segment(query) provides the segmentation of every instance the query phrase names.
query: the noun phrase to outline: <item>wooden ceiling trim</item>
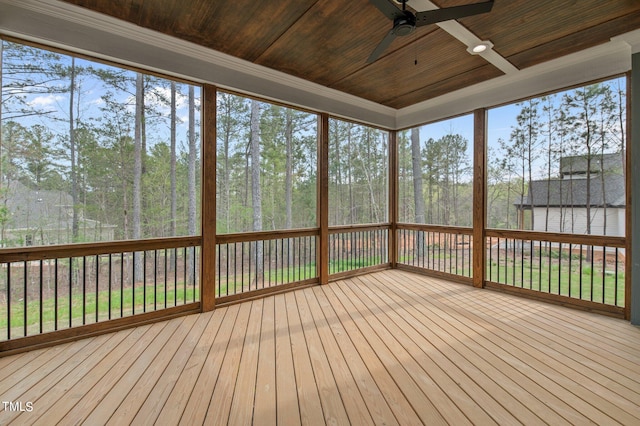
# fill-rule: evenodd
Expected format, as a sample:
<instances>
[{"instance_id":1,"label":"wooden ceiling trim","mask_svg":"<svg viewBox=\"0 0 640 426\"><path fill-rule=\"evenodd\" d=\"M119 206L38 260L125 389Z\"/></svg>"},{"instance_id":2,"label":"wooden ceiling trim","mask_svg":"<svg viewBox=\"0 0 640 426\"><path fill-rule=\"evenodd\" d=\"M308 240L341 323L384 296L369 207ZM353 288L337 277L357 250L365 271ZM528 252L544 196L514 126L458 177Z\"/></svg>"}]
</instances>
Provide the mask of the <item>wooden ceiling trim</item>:
<instances>
[{"instance_id":1,"label":"wooden ceiling trim","mask_svg":"<svg viewBox=\"0 0 640 426\"><path fill-rule=\"evenodd\" d=\"M140 11L144 0L113 0L109 1L95 0L63 0L63 1L94 11L104 14L139 25L138 22Z\"/></svg>"},{"instance_id":2,"label":"wooden ceiling trim","mask_svg":"<svg viewBox=\"0 0 640 426\"><path fill-rule=\"evenodd\" d=\"M253 62L303 15L317 0L301 0L293 2L283 1L266 1L258 2L251 0L238 0L233 2L202 0L173 0L194 12L182 20L176 19L171 27L158 29L162 32L182 38L222 52Z\"/></svg>"},{"instance_id":3,"label":"wooden ceiling trim","mask_svg":"<svg viewBox=\"0 0 640 426\"><path fill-rule=\"evenodd\" d=\"M366 67L378 67L377 63L367 65L366 61L374 45L371 40L381 40L391 28L391 23L372 5L358 1L341 2L319 1L285 33L256 59L255 63L328 86ZM400 49L412 41L413 37L397 38L387 53Z\"/></svg>"},{"instance_id":4,"label":"wooden ceiling trim","mask_svg":"<svg viewBox=\"0 0 640 426\"><path fill-rule=\"evenodd\" d=\"M199 9L200 5L194 4L194 6L187 8L178 1L172 0L162 0L159 4L155 2L145 2L141 5L137 19L133 22L139 26L152 29L175 37L184 38L190 37L190 41L200 43L202 40L195 39L189 34L184 34L175 31L174 27L175 23L188 22L192 24L191 17L194 13L193 7L196 7L199 14L203 15L202 11ZM158 12L162 9L162 13Z\"/></svg>"},{"instance_id":5,"label":"wooden ceiling trim","mask_svg":"<svg viewBox=\"0 0 640 426\"><path fill-rule=\"evenodd\" d=\"M592 0L569 1L546 0L533 1L527 0L511 0L507 1L496 1L492 13L465 18L464 22L467 27L481 38L491 40L500 54L507 58L540 45L549 43L569 36L586 28L595 27L609 21L640 11L640 1L634 0L618 0L614 1Z\"/></svg>"},{"instance_id":6,"label":"wooden ceiling trim","mask_svg":"<svg viewBox=\"0 0 640 426\"><path fill-rule=\"evenodd\" d=\"M640 11L607 22L600 25L583 30L562 38L533 48L514 55L507 59L521 69L532 66L573 53L574 52L608 42L614 36L640 28Z\"/></svg>"},{"instance_id":7,"label":"wooden ceiling trim","mask_svg":"<svg viewBox=\"0 0 640 426\"><path fill-rule=\"evenodd\" d=\"M415 90L394 98L383 101L382 103L387 106L398 109L404 108L422 101L432 99L442 95L462 89L471 85L483 82L504 75L502 71L490 64L487 64L467 71L461 74L450 77L435 84Z\"/></svg>"},{"instance_id":8,"label":"wooden ceiling trim","mask_svg":"<svg viewBox=\"0 0 640 426\"><path fill-rule=\"evenodd\" d=\"M488 63L479 56L470 55L466 50L466 46L438 27L436 30L418 39L412 44L397 50L381 58L372 66L364 68L331 86L331 88L347 92L360 97L367 97L386 106L385 101L419 90L426 86L480 67ZM415 64L416 57L418 62Z\"/></svg>"}]
</instances>

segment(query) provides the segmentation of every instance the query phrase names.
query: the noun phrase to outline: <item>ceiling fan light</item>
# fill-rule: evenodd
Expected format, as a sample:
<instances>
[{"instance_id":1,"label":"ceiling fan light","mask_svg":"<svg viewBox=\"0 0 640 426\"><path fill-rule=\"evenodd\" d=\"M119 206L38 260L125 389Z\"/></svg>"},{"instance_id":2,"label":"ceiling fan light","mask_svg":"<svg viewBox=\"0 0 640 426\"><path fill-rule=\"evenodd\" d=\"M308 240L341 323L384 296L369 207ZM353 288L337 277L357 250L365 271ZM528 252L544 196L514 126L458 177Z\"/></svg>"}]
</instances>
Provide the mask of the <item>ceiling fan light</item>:
<instances>
[{"instance_id":1,"label":"ceiling fan light","mask_svg":"<svg viewBox=\"0 0 640 426\"><path fill-rule=\"evenodd\" d=\"M469 47L467 50L470 54L475 55L481 54L489 50L493 47L493 44L489 41L483 41L481 42L476 44Z\"/></svg>"}]
</instances>

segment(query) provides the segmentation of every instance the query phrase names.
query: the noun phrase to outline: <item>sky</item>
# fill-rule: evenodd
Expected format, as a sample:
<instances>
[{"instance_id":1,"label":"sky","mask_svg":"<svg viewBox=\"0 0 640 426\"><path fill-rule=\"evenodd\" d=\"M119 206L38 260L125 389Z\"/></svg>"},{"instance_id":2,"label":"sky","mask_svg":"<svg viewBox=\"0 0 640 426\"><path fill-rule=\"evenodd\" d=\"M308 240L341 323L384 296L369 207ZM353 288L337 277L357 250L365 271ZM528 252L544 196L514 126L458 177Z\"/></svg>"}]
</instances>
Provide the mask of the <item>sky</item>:
<instances>
[{"instance_id":1,"label":"sky","mask_svg":"<svg viewBox=\"0 0 640 426\"><path fill-rule=\"evenodd\" d=\"M517 122L517 117L521 109L516 103L488 109L487 143L490 150L496 154L501 154L499 139L509 142L511 133ZM422 144L430 138L438 139L448 134L460 134L469 141L467 152L467 157L471 161L473 157L473 113L470 114L425 125L420 128L420 139ZM556 103L560 102L562 95L572 90L558 92L555 97ZM617 79L613 79L609 81L616 87L615 83ZM619 78L623 81L624 77ZM624 87L624 81L621 86Z\"/></svg>"},{"instance_id":2,"label":"sky","mask_svg":"<svg viewBox=\"0 0 640 426\"><path fill-rule=\"evenodd\" d=\"M114 92L116 100L126 106L126 110L133 115L135 108L135 96L124 91L117 91L109 87L102 81L91 74L85 73L77 76L77 88L75 96L80 98L80 107L75 109L74 114L85 122L100 125L95 120L104 115L100 108L105 106L105 102L102 98L109 91ZM69 104L69 93L37 93L26 95L25 102L36 111L49 112L47 114L22 117L14 120L27 127L37 124L46 126L53 133L63 135L68 134ZM165 118L158 124L149 123L148 141L149 145L161 142L169 143L170 137L170 106L160 101L161 98L170 99L169 80L165 80L162 84L158 84L148 90L145 95L145 104L154 109ZM187 85L183 83L177 83L178 91L176 98L178 125L177 129L178 149L186 147L188 123L188 106ZM108 70L121 71L120 68L82 59L76 58L75 63L78 68L89 67L104 71ZM62 79L48 84L52 87L56 86L61 87L68 86L69 82ZM70 56L60 55L62 64L70 65ZM196 108L199 106L200 87L195 87ZM11 115L3 108L3 121L7 121ZM126 71L134 78L134 71ZM199 121L199 112L196 112L196 121ZM7 90L6 85L3 89L3 95ZM130 128L133 134L133 121ZM10 82L3 79L3 83Z\"/></svg>"},{"instance_id":3,"label":"sky","mask_svg":"<svg viewBox=\"0 0 640 426\"><path fill-rule=\"evenodd\" d=\"M65 120L68 116L68 93L28 95L27 102L37 109L54 111L51 115L58 119L34 116L21 120L23 125L44 124L53 131L63 134L69 130ZM473 113L427 125L420 127L420 138L423 143L430 138L438 139L448 134L460 134L469 141L467 155L469 159L473 159ZM81 106L78 111L81 118L87 120L103 115L99 108L105 104L102 98L108 90L105 84L91 74L85 74L78 77L79 87L77 92L81 98ZM490 109L488 113L488 145L495 153L499 151L499 138L508 141L520 109L515 103ZM169 117L169 106L158 101L162 97L168 100L170 91L168 84L156 86L147 92L145 99L147 105L153 106L165 117ZM177 112L179 120L178 140L186 138L188 119L186 85L181 84L183 93L177 95ZM162 141L169 142L169 119L165 120L153 127L152 136L149 140L150 145ZM103 70L116 70L120 68L82 59L76 59L76 66L81 67L91 67ZM119 102L125 103L131 114L135 106L134 97L131 93L121 92L115 95ZM70 63L70 56L60 55L66 63ZM196 102L199 103L199 88L196 88ZM64 85L66 82L60 81L55 84ZM556 99L561 98L562 91Z\"/></svg>"}]
</instances>

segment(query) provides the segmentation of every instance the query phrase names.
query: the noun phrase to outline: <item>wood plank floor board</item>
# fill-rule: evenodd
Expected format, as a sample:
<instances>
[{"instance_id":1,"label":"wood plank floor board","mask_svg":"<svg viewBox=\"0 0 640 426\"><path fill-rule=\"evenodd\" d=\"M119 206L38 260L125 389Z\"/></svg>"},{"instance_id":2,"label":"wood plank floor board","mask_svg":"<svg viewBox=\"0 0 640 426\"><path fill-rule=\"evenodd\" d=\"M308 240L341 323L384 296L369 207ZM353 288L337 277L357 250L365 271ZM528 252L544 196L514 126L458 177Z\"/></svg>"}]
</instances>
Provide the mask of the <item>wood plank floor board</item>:
<instances>
[{"instance_id":1,"label":"wood plank floor board","mask_svg":"<svg viewBox=\"0 0 640 426\"><path fill-rule=\"evenodd\" d=\"M176 352L173 358L151 390L148 396L137 412L131 423L136 424L151 424L157 421L160 413L176 384L185 371L185 367L194 354L203 338L203 334L207 327L211 322L224 315L224 311L218 310L219 311L210 312L199 315L194 315L198 318L193 328L186 338L183 344Z\"/></svg>"},{"instance_id":2,"label":"wood plank floor board","mask_svg":"<svg viewBox=\"0 0 640 426\"><path fill-rule=\"evenodd\" d=\"M0 382L0 395L27 389L42 378L60 366L64 361L78 352L91 343L91 339L87 339L62 345L49 352L43 354L32 361L27 368L21 368L14 371Z\"/></svg>"},{"instance_id":3,"label":"wood plank floor board","mask_svg":"<svg viewBox=\"0 0 640 426\"><path fill-rule=\"evenodd\" d=\"M35 370L25 369L18 370L14 375L8 377L0 383L0 394L4 401L11 401L18 400L19 396L26 391L39 382L43 381L46 377L52 374L58 375L60 370L64 370L70 358L77 362L78 358L82 357L83 351L86 347L92 348L91 342L97 347L106 339L102 338L97 341L93 339L88 339L70 344L65 346L65 348L54 357L45 361L43 357L37 358L43 363L34 363Z\"/></svg>"},{"instance_id":4,"label":"wood plank floor board","mask_svg":"<svg viewBox=\"0 0 640 426\"><path fill-rule=\"evenodd\" d=\"M13 376L15 372L32 363L35 359L41 356L45 355L45 351L32 351L30 352L24 353L20 356L6 357L0 358L0 380L4 380L7 376Z\"/></svg>"},{"instance_id":5,"label":"wood plank floor board","mask_svg":"<svg viewBox=\"0 0 640 426\"><path fill-rule=\"evenodd\" d=\"M431 321L433 331L442 330L444 339L452 333L460 336L460 339L465 340L465 344L476 356L476 360L472 364L478 365L482 368L488 368L492 376L496 368L504 372L517 381L517 383L526 385L526 389L533 397L537 397L539 401L524 399L532 402L536 405L542 404L552 408L565 419L573 424L589 423L589 419L556 394L552 393L547 388L554 384L546 380L539 383L540 378L533 369L520 369L508 362L509 358L500 356L498 349L490 350L480 343L484 341L480 335L480 340L466 338L454 327L440 328L440 324L456 324L455 318L446 315L444 320L438 315L442 310L424 305L421 300L415 299L411 292L395 292L403 300L398 303L410 305L419 312L417 316L424 315L430 317L436 315ZM535 412L540 416L554 416L540 409ZM475 330L470 330L472 337Z\"/></svg>"},{"instance_id":6,"label":"wood plank floor board","mask_svg":"<svg viewBox=\"0 0 640 426\"><path fill-rule=\"evenodd\" d=\"M610 341L615 343L617 347L626 348L629 353L636 354L640 351L640 343L633 337L637 335L637 328L628 322L619 319L604 316L595 321L591 321L593 314L589 312L578 311L573 315L567 317L561 309L546 310L550 319L567 324L571 324L573 328L583 335L593 335L597 338L601 336L605 337ZM585 324L590 324L586 328Z\"/></svg>"},{"instance_id":7,"label":"wood plank floor board","mask_svg":"<svg viewBox=\"0 0 640 426\"><path fill-rule=\"evenodd\" d=\"M133 363L138 355L142 353L146 348L159 334L167 326L168 322L164 322L136 328L123 342L101 359L101 361L79 380L73 382L71 386L66 389L63 396L50 406L44 406L42 411L34 411L36 419L34 424L44 425L57 424L75 407L77 407L84 398L93 398L98 401L103 395L97 387L100 382L109 374L113 373L114 378L119 374L123 374L128 364ZM83 419L91 413L90 409L80 411L80 415Z\"/></svg>"},{"instance_id":8,"label":"wood plank floor board","mask_svg":"<svg viewBox=\"0 0 640 426\"><path fill-rule=\"evenodd\" d=\"M349 313L351 317L376 353L398 385L407 399L421 419L423 423L432 425L447 424L446 420L430 399L425 394L418 384L405 368L405 363L414 362L406 351L401 350L397 345L387 346L391 342L386 342L378 336L371 322L376 322L372 315L367 315L358 309L359 301L349 299L341 290L335 282L331 289L336 294L336 298L341 301L343 306Z\"/></svg>"},{"instance_id":9,"label":"wood plank floor board","mask_svg":"<svg viewBox=\"0 0 640 426\"><path fill-rule=\"evenodd\" d=\"M220 351L224 356L219 368L216 380L216 374L201 374L200 381L210 381L215 380L215 387L212 394L203 392L205 398L211 399L208 408L205 412L204 423L217 425L228 424L231 413L232 402L235 396L235 391L243 349L250 317L256 302L252 301L240 305L238 314L226 347L221 347ZM197 406L192 409L188 406L184 416L181 420L181 424L189 425L200 424L200 419L195 417L192 413L203 413ZM246 400L246 404L252 404L253 398ZM244 395L238 395L240 399Z\"/></svg>"},{"instance_id":10,"label":"wood plank floor board","mask_svg":"<svg viewBox=\"0 0 640 426\"><path fill-rule=\"evenodd\" d=\"M581 412L586 414L590 417L596 419L601 423L608 423L614 420L601 411L599 406L590 405L583 397L587 395L582 391L581 386L569 378L565 369L552 365L547 365L536 357L531 355L527 350L517 346L511 346L506 334L502 333L497 339L488 327L486 333L483 333L484 339L481 343L491 352L498 354L505 348L504 352L505 356L500 358L521 370L527 370L532 369L532 376L543 376L537 380L545 382L547 388L551 389L560 398L569 402L573 406L579 408ZM459 315L454 315L455 320L460 322L459 329L469 337L473 339L473 331L467 331L468 324L473 324L475 318L467 315L463 312L462 317L466 321L461 320ZM454 303L447 303L447 309L455 312ZM608 403L600 398L598 402ZM591 396L597 399L597 395L591 394ZM437 305L438 301L433 303Z\"/></svg>"},{"instance_id":11,"label":"wood plank floor board","mask_svg":"<svg viewBox=\"0 0 640 426\"><path fill-rule=\"evenodd\" d=\"M477 385L473 378L469 377L452 362L448 358L452 352L439 359L444 363L441 367L429 355L436 357L438 349L430 346L426 339L421 342L413 341L409 335L410 331L410 325L405 323L402 327L393 322L394 312L401 307L382 310L380 306L366 296L365 292L360 291L359 286L340 285L346 296L352 300L356 299L361 301L363 306L368 309L377 324L372 324L382 339L406 350L416 363L403 363L410 375L420 384L422 389L450 424L468 424L472 421L486 424L495 423L517 423L516 417L502 406L491 396L491 392L499 392L497 385L489 386L490 379L486 378L483 384L487 385L488 389L484 389ZM456 347L458 343L452 340L446 342L446 347ZM484 405L494 418L488 415L483 408ZM449 374L442 371L440 367L447 368ZM520 406L521 410L528 411L525 406ZM530 417L528 421L538 420ZM427 348L421 344L428 344ZM446 392L439 387L446 388Z\"/></svg>"},{"instance_id":12,"label":"wood plank floor board","mask_svg":"<svg viewBox=\"0 0 640 426\"><path fill-rule=\"evenodd\" d=\"M194 404L198 404L199 412L190 411L191 415L199 415L203 420L210 402L210 396L216 381L218 372L215 368L220 366L222 356L232 330L239 310L239 305L230 309L220 310L220 321L216 322L211 321L199 341L182 373L172 389L158 417L168 424L179 424L188 404L191 403L190 410L193 410ZM206 370L203 375L202 370Z\"/></svg>"},{"instance_id":13,"label":"wood plank floor board","mask_svg":"<svg viewBox=\"0 0 640 426\"><path fill-rule=\"evenodd\" d=\"M242 352L239 364L239 368L234 389L229 420L229 424L247 425L253 423L253 411L255 404L255 395L257 383L258 363L261 342L260 338L263 315L264 299L259 299L251 302L251 310L242 346ZM224 397L223 393L220 397Z\"/></svg>"},{"instance_id":14,"label":"wood plank floor board","mask_svg":"<svg viewBox=\"0 0 640 426\"><path fill-rule=\"evenodd\" d=\"M585 361L606 359L608 364L616 364L627 372L626 376L631 377L636 381L640 379L640 366L637 365L639 351L633 354L625 350L621 351L615 347L616 344L607 339L606 335L592 336L584 336L576 335L570 332L564 333L559 337L555 332L557 328L557 320L545 318L544 315L538 315L539 318L518 321L514 321L525 329L529 330L539 336L541 342L554 342L554 347L564 347L570 350L577 345L583 345L586 340L591 343L585 346L584 350L574 354L581 355ZM488 313L494 312L501 309L499 306L494 308L486 308ZM601 342L608 342L608 347L602 347Z\"/></svg>"},{"instance_id":15,"label":"wood plank floor board","mask_svg":"<svg viewBox=\"0 0 640 426\"><path fill-rule=\"evenodd\" d=\"M373 314L381 318L385 314L390 320L384 324L393 323L398 330L393 334L399 337L405 335L402 344L409 350L416 352L415 359L430 359L420 364L424 366L429 362L428 374L438 373L436 380L454 400L456 404L472 422L485 424L492 420L483 407L489 412L493 413L491 406L497 400L517 420L528 425L549 423L561 424L563 419L556 415L542 420L529 409L530 401L537 402L530 392L526 392L499 369L492 366L480 369L473 362L478 358L476 353L465 346L464 342L446 339L450 336L443 323L434 323L425 328L425 323L432 323L427 319L418 317L408 304L404 304L408 306ZM360 291L362 297L366 297L379 306L392 306L395 302L384 293L386 289L378 287L378 292L363 292L361 287L353 287L353 292ZM451 392L457 387L465 390L461 393ZM507 419L496 419L493 420L503 424Z\"/></svg>"},{"instance_id":16,"label":"wood plank floor board","mask_svg":"<svg viewBox=\"0 0 640 426\"><path fill-rule=\"evenodd\" d=\"M577 342L588 339L594 348L609 349L609 345L604 343L612 343L619 350L627 355L637 356L638 351L640 351L640 342L637 342L637 328L625 321L600 315L597 321L592 321L593 313L577 310L570 317L564 313L564 308L540 302L530 301L526 304L514 303L513 299L498 292L491 292L482 298L494 299L490 306L497 309L501 314L495 318L527 318L540 321L551 325L552 329L560 322L567 338ZM492 297L492 293L499 293L500 297Z\"/></svg>"},{"instance_id":17,"label":"wood plank floor board","mask_svg":"<svg viewBox=\"0 0 640 426\"><path fill-rule=\"evenodd\" d=\"M359 354L356 347L349 337L345 329L320 286L313 289L313 295L319 308L324 316L324 318L334 337L336 345L341 352L354 377L355 383L366 405L374 424L394 425L398 423L392 411ZM309 292L308 297L311 296Z\"/></svg>"},{"instance_id":18,"label":"wood plank floor board","mask_svg":"<svg viewBox=\"0 0 640 426\"><path fill-rule=\"evenodd\" d=\"M366 403L359 390L353 375L345 358L336 341L324 315L313 293L314 292L304 292L308 308L312 318L308 318L310 323L314 323L312 329L315 329L322 345L323 351L326 355L327 360L346 411L350 423L365 423L372 424L373 420Z\"/></svg>"},{"instance_id":19,"label":"wood plank floor board","mask_svg":"<svg viewBox=\"0 0 640 426\"><path fill-rule=\"evenodd\" d=\"M291 339L291 348L297 387L300 415L301 423L306 424L326 424L321 400L316 380L302 326L294 292L285 294L287 317Z\"/></svg>"},{"instance_id":20,"label":"wood plank floor board","mask_svg":"<svg viewBox=\"0 0 640 426\"><path fill-rule=\"evenodd\" d=\"M397 420L400 425L413 425L422 423L419 416L406 397L402 389L395 379L387 369L375 349L368 342L365 335L361 332L356 323L349 313L343 307L340 300L333 291L333 285L329 286L323 286L323 295L327 298L328 302L334 309L335 313L347 334L349 339L353 342L362 360L369 371Z\"/></svg>"},{"instance_id":21,"label":"wood plank floor board","mask_svg":"<svg viewBox=\"0 0 640 426\"><path fill-rule=\"evenodd\" d=\"M477 367L485 371L487 376L497 381L507 390L522 401L526 401L527 406L545 421L550 424L561 424L568 421L573 424L588 423L588 419L562 400L557 398L544 387L539 385L535 380L522 372L474 341L458 333L456 329L452 326L446 328L442 326L451 321L451 317L444 321L436 315L436 311L421 307L421 302L406 294L402 296L387 285L384 281L380 280L379 290L377 294L386 296L397 304L404 306L419 323L426 325L419 331L423 336L446 350L448 340L454 332L468 349L470 355L466 358L456 359L457 365L464 368ZM479 381L480 386L484 386L484 381ZM373 279L371 285L375 285Z\"/></svg>"},{"instance_id":22,"label":"wood plank floor board","mask_svg":"<svg viewBox=\"0 0 640 426\"><path fill-rule=\"evenodd\" d=\"M235 328L242 327L240 316L241 305L237 305L228 309L222 323L219 327L206 352L204 357L198 359L193 369L185 380L177 384L167 402L159 418L172 424L202 424L212 403L212 396L221 374L226 353L231 346L230 342ZM248 315L250 306L246 305L242 315ZM238 343L234 343L235 353L238 349Z\"/></svg>"},{"instance_id":23,"label":"wood plank floor board","mask_svg":"<svg viewBox=\"0 0 640 426\"><path fill-rule=\"evenodd\" d=\"M631 385L631 389L621 385L593 369L589 370L579 362L581 347L565 350L565 346L559 345L550 346L543 344L544 340L536 334L535 330L528 330L520 326L519 322L514 321L499 326L506 334L501 338L525 351L545 363L554 365L557 370L569 378L578 382L588 391L605 399L612 405L610 406L606 403L601 404L603 409L608 408L609 412L619 416L617 408L625 411L637 418L640 424L640 413L636 410L640 402L640 396L637 391L640 388L637 383ZM480 320L478 316L475 320L484 329L489 329L484 319ZM460 295L449 299L455 306L460 299ZM463 311L467 309L467 304L461 305ZM608 358L601 358L600 363L606 362ZM622 417L627 421L631 419ZM466 300L471 303L470 299Z\"/></svg>"},{"instance_id":24,"label":"wood plank floor board","mask_svg":"<svg viewBox=\"0 0 640 426\"><path fill-rule=\"evenodd\" d=\"M486 332L482 335L495 346L490 351L498 352L501 348L505 348L505 360L520 369L533 369L536 375L543 375L549 380L546 385L555 387L558 397L572 401L571 404L589 417L595 420L600 424L607 424L617 419L624 424L634 424L634 417L625 412L618 409L608 400L584 387L580 378L575 378L572 370L562 365L547 364L543 356L533 347L521 340L513 341L508 333L501 332L499 336L494 335L492 331L493 327L482 321L481 325ZM454 318L464 327L466 322L479 322L479 317L468 314L464 309L456 309L454 303L447 303L446 308L458 314ZM445 306L441 306L439 301L434 301L433 305L441 307L440 312L445 312ZM471 338L473 333L468 332L467 336ZM467 321L462 321L463 317Z\"/></svg>"},{"instance_id":25,"label":"wood plank floor board","mask_svg":"<svg viewBox=\"0 0 640 426\"><path fill-rule=\"evenodd\" d=\"M251 424L270 425L377 424L383 425L544 424L640 424L640 329L620 320L460 284L399 270L387 270L217 308L212 312L196 314L24 353L0 358L0 398L34 402L33 412L0 411L0 425L63 424Z\"/></svg>"},{"instance_id":26,"label":"wood plank floor board","mask_svg":"<svg viewBox=\"0 0 640 426\"><path fill-rule=\"evenodd\" d=\"M537 330L549 330L549 335L553 336L559 320L563 322L563 336L554 336L568 342L580 344L586 341L590 342L588 350L608 356L615 353L617 360L613 359L610 361L622 363L627 368L631 367L638 373L640 368L637 364L638 354L640 350L640 345L633 345L637 337L637 329L629 324L617 319L603 317L597 322L590 324L598 324L618 321L618 326L608 326L613 330L627 329L630 333L626 333L626 342L620 341L620 337L614 337L613 333L609 333L605 330L595 330L590 327L586 327L593 315L585 312L578 311L573 315L563 319L557 315L558 307L545 304L541 302L537 302L539 306L528 304L529 309L527 315L519 315L518 319L529 319L524 323L530 323ZM489 305L495 315L499 312L504 313L510 310L523 310L514 306L513 302L502 295Z\"/></svg>"},{"instance_id":27,"label":"wood plank floor board","mask_svg":"<svg viewBox=\"0 0 640 426\"><path fill-rule=\"evenodd\" d=\"M589 346L579 351L575 351L575 343L553 333L552 324L544 324L536 319L528 321L513 321L508 324L514 330L513 337L519 339L525 336L529 342L535 345L555 362L564 363L570 366L580 374L588 375L594 381L617 393L621 398L628 398L632 401L634 406L640 403L640 376L635 371L637 366L629 361L620 361L619 365L624 374L611 367L616 355L611 351L590 350ZM468 298L456 300L464 300L465 304L461 305L465 310L473 297L469 296ZM478 307L489 314L497 310L494 309ZM636 360L640 363L640 355L636 355ZM548 346L547 342L554 342L553 346ZM602 340L604 335L597 340Z\"/></svg>"},{"instance_id":28,"label":"wood plank floor board","mask_svg":"<svg viewBox=\"0 0 640 426\"><path fill-rule=\"evenodd\" d=\"M107 420L112 412L121 402L124 396L119 390L130 389L135 383L140 374L146 369L184 321L184 317L168 321L151 342L145 347L143 351L135 356L126 355L85 395L79 401L60 421L64 424L80 423L99 424Z\"/></svg>"},{"instance_id":29,"label":"wood plank floor board","mask_svg":"<svg viewBox=\"0 0 640 426\"><path fill-rule=\"evenodd\" d=\"M88 371L92 369L102 356L106 355L125 339L128 333L113 333L115 334L105 335L98 339L94 340L87 350L78 352L53 371L23 393L17 396L6 394L0 396L1 400L6 401L28 401L37 407L45 407L50 406L55 399L60 397L62 392L66 387L61 383L71 375L75 375L79 377L83 371ZM18 411L8 413L2 418L8 423L15 421L20 424L18 417L24 413Z\"/></svg>"},{"instance_id":30,"label":"wood plank floor board","mask_svg":"<svg viewBox=\"0 0 640 426\"><path fill-rule=\"evenodd\" d=\"M300 324L307 348L310 364L313 371L318 392L322 406L325 423L341 425L340 424L349 424L349 419L341 393L336 383L337 379L333 374L327 355L323 347L317 330L314 323L304 293L306 292L296 292L294 295L300 319Z\"/></svg>"},{"instance_id":31,"label":"wood plank floor board","mask_svg":"<svg viewBox=\"0 0 640 426\"><path fill-rule=\"evenodd\" d=\"M266 426L277 425L276 355L276 350L275 337L276 333L275 322L275 297L271 296L264 299L261 322L260 323L259 350L253 410L253 419L259 419L260 423Z\"/></svg>"},{"instance_id":32,"label":"wood plank floor board","mask_svg":"<svg viewBox=\"0 0 640 426\"><path fill-rule=\"evenodd\" d=\"M194 315L186 317L166 343L160 350L152 361L144 361L142 366L133 366L130 370L132 377L127 380L120 380L107 397L102 400L100 407L93 411L97 419L109 418L108 424L131 424L139 410L156 386L158 381L165 371L169 363L181 348L184 341L190 335L198 317ZM118 399L122 401L114 412L113 407ZM113 394L111 401L107 398Z\"/></svg>"},{"instance_id":33,"label":"wood plank floor board","mask_svg":"<svg viewBox=\"0 0 640 426\"><path fill-rule=\"evenodd\" d=\"M278 425L291 426L296 426L301 425L299 396L292 349L291 333L287 316L287 310L285 296L274 297L275 352L276 394L276 417Z\"/></svg>"}]
</instances>

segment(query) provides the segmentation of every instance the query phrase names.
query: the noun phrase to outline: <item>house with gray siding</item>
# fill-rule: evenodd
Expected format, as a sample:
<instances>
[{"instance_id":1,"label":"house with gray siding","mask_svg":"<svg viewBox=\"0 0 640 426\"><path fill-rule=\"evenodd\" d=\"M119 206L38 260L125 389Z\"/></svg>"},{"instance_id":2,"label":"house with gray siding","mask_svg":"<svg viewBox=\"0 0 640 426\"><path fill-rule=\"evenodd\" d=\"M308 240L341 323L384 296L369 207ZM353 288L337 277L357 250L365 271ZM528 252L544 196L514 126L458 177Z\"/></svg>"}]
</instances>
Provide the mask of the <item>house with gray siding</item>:
<instances>
[{"instance_id":1,"label":"house with gray siding","mask_svg":"<svg viewBox=\"0 0 640 426\"><path fill-rule=\"evenodd\" d=\"M619 236L625 236L625 216L626 202L625 198L624 153L593 155L588 163L585 155L560 158L560 178L531 181L527 195L515 204L520 211L520 228L540 231ZM525 216L524 211L533 212ZM587 173L587 163L591 171Z\"/></svg>"},{"instance_id":2,"label":"house with gray siding","mask_svg":"<svg viewBox=\"0 0 640 426\"><path fill-rule=\"evenodd\" d=\"M17 181L10 181L3 187L3 195L0 201L0 206L6 208L6 220L0 224L0 243L2 247L60 244L72 243L73 209L72 196L63 191L55 190L34 190ZM87 218L81 214L78 220L79 232L84 240L95 241L106 241L114 239L115 225L106 224Z\"/></svg>"}]
</instances>

